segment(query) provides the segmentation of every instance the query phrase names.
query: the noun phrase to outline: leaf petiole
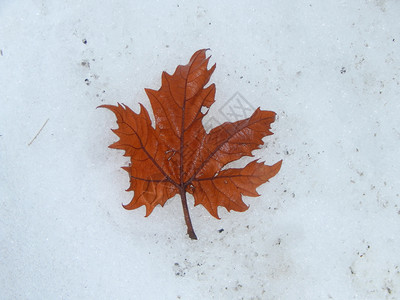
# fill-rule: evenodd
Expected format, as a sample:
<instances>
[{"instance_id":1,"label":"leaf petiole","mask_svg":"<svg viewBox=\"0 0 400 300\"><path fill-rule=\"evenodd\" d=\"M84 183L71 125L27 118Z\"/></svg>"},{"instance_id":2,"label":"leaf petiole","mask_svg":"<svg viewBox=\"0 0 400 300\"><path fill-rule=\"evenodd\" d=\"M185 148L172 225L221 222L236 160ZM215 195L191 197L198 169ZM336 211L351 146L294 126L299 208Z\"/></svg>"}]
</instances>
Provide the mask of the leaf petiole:
<instances>
[{"instance_id":1,"label":"leaf petiole","mask_svg":"<svg viewBox=\"0 0 400 300\"><path fill-rule=\"evenodd\" d=\"M187 203L186 192L185 188L181 187L180 189L180 193L183 210L184 214L185 222L187 226L187 233L191 239L196 240L197 240L197 237L194 231L191 221Z\"/></svg>"}]
</instances>

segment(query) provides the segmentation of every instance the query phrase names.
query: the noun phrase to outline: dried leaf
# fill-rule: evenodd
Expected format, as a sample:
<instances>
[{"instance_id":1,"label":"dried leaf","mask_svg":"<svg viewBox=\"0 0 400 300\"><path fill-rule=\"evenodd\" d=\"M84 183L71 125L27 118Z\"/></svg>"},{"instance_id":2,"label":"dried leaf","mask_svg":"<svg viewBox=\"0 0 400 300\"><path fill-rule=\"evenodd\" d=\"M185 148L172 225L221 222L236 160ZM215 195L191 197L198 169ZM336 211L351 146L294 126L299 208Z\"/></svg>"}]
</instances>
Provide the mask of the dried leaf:
<instances>
[{"instance_id":1,"label":"dried leaf","mask_svg":"<svg viewBox=\"0 0 400 300\"><path fill-rule=\"evenodd\" d=\"M270 167L258 161L253 161L243 168L222 169L224 166L245 156L253 156L252 151L259 148L263 143L262 139L266 136L271 135L270 126L275 119L275 112L257 109L249 118L235 122L226 122L212 130L207 134L203 126L203 119L214 100L216 89L214 83L205 88L216 66L207 69L209 60L205 55L206 49L195 52L188 64L178 66L173 75L162 72L162 86L158 91L149 89L145 90L150 101L155 119L155 127L153 127L147 110L141 104L139 113L133 112L129 107L120 104L116 106L108 105L101 106L114 112L119 128L112 130L120 139L109 147L123 150L131 159L131 165L123 168L130 174L130 186L127 191L134 191L134 196L131 202L123 207L127 209L135 209L144 205L147 217L157 205L163 206L165 202L176 194L180 195L190 238L197 239L193 229L188 210L186 192L194 197L195 205L203 205L214 217L218 218L218 206L224 206L227 210L244 211L249 207L242 201L242 196L259 196L255 189L277 174L281 166L282 160Z\"/></svg>"}]
</instances>

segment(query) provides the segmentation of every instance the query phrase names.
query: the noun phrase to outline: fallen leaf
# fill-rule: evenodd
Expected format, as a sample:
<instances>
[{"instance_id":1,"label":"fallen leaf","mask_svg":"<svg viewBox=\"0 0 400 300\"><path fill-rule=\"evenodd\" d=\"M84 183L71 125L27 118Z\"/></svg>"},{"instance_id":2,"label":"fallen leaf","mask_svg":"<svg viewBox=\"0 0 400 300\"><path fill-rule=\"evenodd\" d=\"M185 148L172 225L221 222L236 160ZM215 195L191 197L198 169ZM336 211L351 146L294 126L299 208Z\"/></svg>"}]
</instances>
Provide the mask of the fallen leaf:
<instances>
[{"instance_id":1,"label":"fallen leaf","mask_svg":"<svg viewBox=\"0 0 400 300\"><path fill-rule=\"evenodd\" d=\"M130 186L126 191L134 191L133 200L122 207L131 210L145 205L147 217L157 205L163 206L167 200L178 194L180 195L189 237L197 240L190 218L187 201L187 192L193 196L195 206L201 204L215 217L218 218L218 205L227 209L241 212L247 210L248 206L242 201L242 196L259 196L255 189L277 174L281 166L282 160L271 166L254 160L243 168L222 169L229 163L237 160L244 156L252 156L252 151L263 145L263 137L271 135L270 126L275 120L275 112L257 109L249 118L235 122L226 122L206 133L202 122L210 107L215 101L215 83L205 87L215 69L215 64L208 70L209 57L206 57L206 49L195 52L188 64L178 66L172 76L163 71L161 88L157 91L149 89L145 90L150 101L155 119L155 127L153 127L148 111L140 103L140 112L136 113L124 104L99 106L114 111L119 128L112 130L120 139L109 147L123 150L131 160L130 166L122 168L130 175Z\"/></svg>"}]
</instances>

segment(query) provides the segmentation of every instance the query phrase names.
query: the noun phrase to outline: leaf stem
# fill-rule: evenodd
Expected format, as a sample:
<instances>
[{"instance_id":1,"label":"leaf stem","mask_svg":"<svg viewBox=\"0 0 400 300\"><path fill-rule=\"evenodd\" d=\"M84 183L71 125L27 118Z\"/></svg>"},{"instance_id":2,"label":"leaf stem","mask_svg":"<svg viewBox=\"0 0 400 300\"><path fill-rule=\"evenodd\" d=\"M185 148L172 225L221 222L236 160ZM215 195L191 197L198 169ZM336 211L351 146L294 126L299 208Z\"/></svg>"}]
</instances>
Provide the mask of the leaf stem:
<instances>
[{"instance_id":1,"label":"leaf stem","mask_svg":"<svg viewBox=\"0 0 400 300\"><path fill-rule=\"evenodd\" d=\"M197 237L195 233L192 225L188 208L186 194L186 190L183 188L181 188L180 191L181 200L184 214L185 220L187 227L187 233L191 239L196 240L197 240Z\"/></svg>"}]
</instances>

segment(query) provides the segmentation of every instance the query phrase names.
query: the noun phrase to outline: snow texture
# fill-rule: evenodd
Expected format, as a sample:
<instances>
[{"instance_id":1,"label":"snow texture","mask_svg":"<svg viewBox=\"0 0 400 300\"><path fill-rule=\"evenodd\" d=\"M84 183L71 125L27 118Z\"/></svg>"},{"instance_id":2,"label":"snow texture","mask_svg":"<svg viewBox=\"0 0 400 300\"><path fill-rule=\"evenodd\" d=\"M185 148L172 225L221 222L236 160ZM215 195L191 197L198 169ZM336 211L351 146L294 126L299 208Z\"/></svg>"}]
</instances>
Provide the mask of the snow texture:
<instances>
[{"instance_id":1,"label":"snow texture","mask_svg":"<svg viewBox=\"0 0 400 300\"><path fill-rule=\"evenodd\" d=\"M400 2L395 0L311 1L127 1L30 0L24 1L1 1L0 9L0 299L354 299L400 299L400 184L399 180L400 112ZM130 201L132 194L124 191L128 186L128 175L119 167L129 163L121 152L106 147L118 139L109 129L117 127L112 113L95 108L102 104L125 103L138 112L140 102L150 108L143 88L159 89L162 70L172 73L178 64L186 64L193 52L207 47L217 68L212 78L217 87L216 102L209 112L205 126L213 126L257 107L278 112L278 120L272 125L275 135L265 138L266 145L253 153L268 164L284 159L280 173L258 189L261 197L244 199L251 207L244 213L220 211L221 220L216 220L202 207L194 207L190 197L192 219L199 241L192 241L187 237L180 200L176 197L168 201L164 208L157 207L150 217L144 218L144 208L127 212L120 205Z\"/></svg>"}]
</instances>

